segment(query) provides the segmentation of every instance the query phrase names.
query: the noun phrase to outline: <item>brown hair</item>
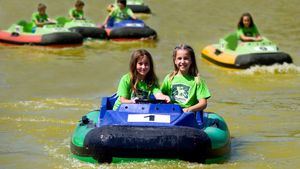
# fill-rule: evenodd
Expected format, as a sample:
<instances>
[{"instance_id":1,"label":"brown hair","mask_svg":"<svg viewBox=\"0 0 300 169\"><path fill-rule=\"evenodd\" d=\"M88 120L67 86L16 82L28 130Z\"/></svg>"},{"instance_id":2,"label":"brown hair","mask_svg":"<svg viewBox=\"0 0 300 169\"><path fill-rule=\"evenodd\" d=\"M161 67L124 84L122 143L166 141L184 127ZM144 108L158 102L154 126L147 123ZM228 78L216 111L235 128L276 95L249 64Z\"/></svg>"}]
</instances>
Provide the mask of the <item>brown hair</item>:
<instances>
[{"instance_id":1,"label":"brown hair","mask_svg":"<svg viewBox=\"0 0 300 169\"><path fill-rule=\"evenodd\" d=\"M39 3L38 6L38 10L40 10L44 8L47 8L45 4L41 3Z\"/></svg>"},{"instance_id":2,"label":"brown hair","mask_svg":"<svg viewBox=\"0 0 300 169\"><path fill-rule=\"evenodd\" d=\"M127 0L117 0L117 3L120 3L124 5L125 7L127 4Z\"/></svg>"},{"instance_id":3,"label":"brown hair","mask_svg":"<svg viewBox=\"0 0 300 169\"><path fill-rule=\"evenodd\" d=\"M147 50L143 49L139 49L137 50L136 50L132 53L130 63L130 84L132 91L136 92L137 84L139 81L138 77L138 73L136 69L136 67L138 60L144 57L146 57L149 61L150 65L149 71L146 76L144 80L147 85L148 89L150 89L155 86L158 86L158 79L155 73L154 69L153 60L151 55Z\"/></svg>"},{"instance_id":4,"label":"brown hair","mask_svg":"<svg viewBox=\"0 0 300 169\"><path fill-rule=\"evenodd\" d=\"M245 27L243 23L243 17L247 16L247 18L248 16L250 20L250 24L249 27L253 27L254 25L254 23L252 17L250 13L243 13L241 17L240 18L239 22L238 23L238 28L244 28Z\"/></svg>"},{"instance_id":5,"label":"brown hair","mask_svg":"<svg viewBox=\"0 0 300 169\"><path fill-rule=\"evenodd\" d=\"M78 0L75 2L75 6L84 6L85 5L83 1L82 0Z\"/></svg>"},{"instance_id":6,"label":"brown hair","mask_svg":"<svg viewBox=\"0 0 300 169\"><path fill-rule=\"evenodd\" d=\"M175 63L175 61L178 49L179 50L186 50L191 58L191 64L188 71L188 74L195 77L200 75L198 75L198 70L195 57L195 53L192 47L186 44L180 44L178 45L174 48L172 58L173 56L174 71L170 74L169 78L171 79L169 80L172 80L174 76L178 73L178 68Z\"/></svg>"}]
</instances>

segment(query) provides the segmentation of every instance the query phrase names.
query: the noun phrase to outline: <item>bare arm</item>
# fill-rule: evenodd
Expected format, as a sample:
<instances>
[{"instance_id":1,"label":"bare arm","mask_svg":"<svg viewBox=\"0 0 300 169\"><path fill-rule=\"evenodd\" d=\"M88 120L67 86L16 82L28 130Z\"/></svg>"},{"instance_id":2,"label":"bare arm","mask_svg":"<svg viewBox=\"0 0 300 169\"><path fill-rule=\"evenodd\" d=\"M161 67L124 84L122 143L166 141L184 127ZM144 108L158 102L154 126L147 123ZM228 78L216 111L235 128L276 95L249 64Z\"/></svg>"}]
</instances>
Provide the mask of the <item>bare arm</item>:
<instances>
[{"instance_id":1,"label":"bare arm","mask_svg":"<svg viewBox=\"0 0 300 169\"><path fill-rule=\"evenodd\" d=\"M170 101L170 97L159 92L160 93L157 93L154 95L156 99L161 100L165 100L168 104Z\"/></svg>"},{"instance_id":2,"label":"bare arm","mask_svg":"<svg viewBox=\"0 0 300 169\"><path fill-rule=\"evenodd\" d=\"M126 98L121 96L120 98L120 102L126 104L132 104L136 102L133 100L126 99Z\"/></svg>"},{"instance_id":3,"label":"bare arm","mask_svg":"<svg viewBox=\"0 0 300 169\"><path fill-rule=\"evenodd\" d=\"M134 15L133 15L130 17L134 20L136 20L138 18Z\"/></svg>"},{"instance_id":4,"label":"bare arm","mask_svg":"<svg viewBox=\"0 0 300 169\"><path fill-rule=\"evenodd\" d=\"M258 35L255 37L249 37L244 35L240 35L240 39L243 41L248 41L246 42L251 41L261 41L262 39L260 35Z\"/></svg>"},{"instance_id":5,"label":"bare arm","mask_svg":"<svg viewBox=\"0 0 300 169\"><path fill-rule=\"evenodd\" d=\"M207 100L205 99L200 99L198 103L190 107L186 108L183 109L184 112L194 112L204 110L207 106Z\"/></svg>"},{"instance_id":6,"label":"bare arm","mask_svg":"<svg viewBox=\"0 0 300 169\"><path fill-rule=\"evenodd\" d=\"M44 23L40 22L39 23L36 19L35 22L35 24L39 27L43 27L44 25Z\"/></svg>"},{"instance_id":7,"label":"bare arm","mask_svg":"<svg viewBox=\"0 0 300 169\"><path fill-rule=\"evenodd\" d=\"M107 24L110 18L109 14L104 21L102 26L104 27L108 25Z\"/></svg>"}]
</instances>

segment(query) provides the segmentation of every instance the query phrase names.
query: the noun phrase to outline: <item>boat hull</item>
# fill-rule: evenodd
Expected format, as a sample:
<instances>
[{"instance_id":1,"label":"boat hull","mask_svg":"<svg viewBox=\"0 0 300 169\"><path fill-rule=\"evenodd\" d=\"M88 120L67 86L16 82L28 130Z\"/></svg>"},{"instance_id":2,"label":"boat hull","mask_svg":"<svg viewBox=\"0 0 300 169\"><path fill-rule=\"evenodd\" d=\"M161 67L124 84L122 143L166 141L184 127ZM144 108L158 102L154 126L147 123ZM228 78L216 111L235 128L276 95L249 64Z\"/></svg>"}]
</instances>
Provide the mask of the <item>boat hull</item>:
<instances>
[{"instance_id":1,"label":"boat hull","mask_svg":"<svg viewBox=\"0 0 300 169\"><path fill-rule=\"evenodd\" d=\"M148 39L155 39L157 38L157 34L156 31L148 27L119 27L121 28L107 29L107 32L110 39L116 39L131 40Z\"/></svg>"},{"instance_id":2,"label":"boat hull","mask_svg":"<svg viewBox=\"0 0 300 169\"><path fill-rule=\"evenodd\" d=\"M139 5L129 4L131 5L126 5L135 13L141 13L150 14L151 12L150 8L146 5Z\"/></svg>"},{"instance_id":3,"label":"boat hull","mask_svg":"<svg viewBox=\"0 0 300 169\"><path fill-rule=\"evenodd\" d=\"M80 34L84 37L82 38L86 38L101 39L107 39L108 37L106 32L105 29L100 28L96 27L88 27L80 26L77 26L69 28L70 31L79 33Z\"/></svg>"},{"instance_id":4,"label":"boat hull","mask_svg":"<svg viewBox=\"0 0 300 169\"><path fill-rule=\"evenodd\" d=\"M79 45L83 43L83 40L81 35L77 33L71 32L58 32L43 34L37 34L19 33L7 31L0 31L0 42L5 43L19 45L39 45L43 46L60 45L67 45L65 46L74 45Z\"/></svg>"}]
</instances>

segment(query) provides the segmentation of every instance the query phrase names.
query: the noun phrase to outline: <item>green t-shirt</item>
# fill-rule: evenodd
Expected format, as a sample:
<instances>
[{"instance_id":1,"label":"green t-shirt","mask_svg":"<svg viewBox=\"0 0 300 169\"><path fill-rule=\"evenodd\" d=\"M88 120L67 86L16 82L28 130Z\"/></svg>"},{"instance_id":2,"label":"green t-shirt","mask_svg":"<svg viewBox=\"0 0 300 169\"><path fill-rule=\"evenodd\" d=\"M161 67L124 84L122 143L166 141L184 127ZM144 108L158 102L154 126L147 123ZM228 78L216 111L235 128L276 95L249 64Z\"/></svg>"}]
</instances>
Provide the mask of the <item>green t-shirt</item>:
<instances>
[{"instance_id":1,"label":"green t-shirt","mask_svg":"<svg viewBox=\"0 0 300 169\"><path fill-rule=\"evenodd\" d=\"M142 0L127 0L127 5L140 5L144 4L144 1Z\"/></svg>"},{"instance_id":2,"label":"green t-shirt","mask_svg":"<svg viewBox=\"0 0 300 169\"><path fill-rule=\"evenodd\" d=\"M83 19L84 17L84 11L83 10L81 11L77 11L76 8L73 8L69 10L69 15L74 17L76 19Z\"/></svg>"},{"instance_id":3,"label":"green t-shirt","mask_svg":"<svg viewBox=\"0 0 300 169\"><path fill-rule=\"evenodd\" d=\"M113 8L115 9L110 13L110 17L114 18L115 23L116 22L119 22L123 20L126 20L132 18L133 14L134 15L131 9L127 7L126 7L122 10L117 6Z\"/></svg>"},{"instance_id":4,"label":"green t-shirt","mask_svg":"<svg viewBox=\"0 0 300 169\"><path fill-rule=\"evenodd\" d=\"M150 89L148 89L147 85L145 82L141 81L138 82L137 87L137 93L135 93L131 90L130 81L130 73L126 74L121 78L118 88L117 95L119 96L117 100L114 105L113 110L116 110L119 106L121 104L120 99L120 97L125 97L123 98L129 99L137 97L141 99L148 99L150 95L151 94L155 94L160 92L160 90L158 86L155 86Z\"/></svg>"},{"instance_id":5,"label":"green t-shirt","mask_svg":"<svg viewBox=\"0 0 300 169\"><path fill-rule=\"evenodd\" d=\"M259 32L256 26L254 24L254 26L249 28L243 27L238 29L237 32L238 37L240 37L242 35L249 37L255 37L260 34L259 33Z\"/></svg>"},{"instance_id":6,"label":"green t-shirt","mask_svg":"<svg viewBox=\"0 0 300 169\"><path fill-rule=\"evenodd\" d=\"M41 23L48 21L48 15L47 14L43 15L41 15L37 12L36 12L32 14L32 21L34 24L34 26L36 21L37 21Z\"/></svg>"},{"instance_id":7,"label":"green t-shirt","mask_svg":"<svg viewBox=\"0 0 300 169\"><path fill-rule=\"evenodd\" d=\"M185 76L176 74L172 80L169 78L170 74L165 77L165 78L161 87L161 89L162 93L167 95L171 98L171 102L179 104L180 106L184 108L192 106L198 103L200 99L207 99L212 96L211 95L207 86L203 78L186 75Z\"/></svg>"}]
</instances>

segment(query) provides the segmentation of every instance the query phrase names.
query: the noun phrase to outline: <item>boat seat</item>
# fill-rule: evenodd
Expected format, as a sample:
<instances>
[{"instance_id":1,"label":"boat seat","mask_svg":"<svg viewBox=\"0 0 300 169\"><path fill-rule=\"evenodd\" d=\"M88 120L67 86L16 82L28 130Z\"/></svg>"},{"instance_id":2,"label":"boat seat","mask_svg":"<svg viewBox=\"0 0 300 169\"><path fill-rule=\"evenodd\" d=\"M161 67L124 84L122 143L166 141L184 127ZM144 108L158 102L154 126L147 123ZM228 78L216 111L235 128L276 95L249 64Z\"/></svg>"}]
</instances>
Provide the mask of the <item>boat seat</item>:
<instances>
[{"instance_id":1,"label":"boat seat","mask_svg":"<svg viewBox=\"0 0 300 169\"><path fill-rule=\"evenodd\" d=\"M227 49L234 50L236 49L238 45L238 41L239 39L236 32L229 34L224 38L220 40L220 43L225 43L225 48Z\"/></svg>"},{"instance_id":2,"label":"boat seat","mask_svg":"<svg viewBox=\"0 0 300 169\"><path fill-rule=\"evenodd\" d=\"M107 25L105 25L109 28L113 27L114 25L115 19L111 17L107 22Z\"/></svg>"},{"instance_id":3,"label":"boat seat","mask_svg":"<svg viewBox=\"0 0 300 169\"><path fill-rule=\"evenodd\" d=\"M200 127L201 128L202 128L204 124L203 123L203 111L199 111L195 113L196 119L197 122Z\"/></svg>"},{"instance_id":4,"label":"boat seat","mask_svg":"<svg viewBox=\"0 0 300 169\"><path fill-rule=\"evenodd\" d=\"M16 24L22 26L23 32L30 32L31 33L32 32L33 24L32 22L28 22L24 20L21 20Z\"/></svg>"},{"instance_id":5,"label":"boat seat","mask_svg":"<svg viewBox=\"0 0 300 169\"><path fill-rule=\"evenodd\" d=\"M115 93L116 94L111 95L113 96L107 97L102 98L102 103L101 107L105 108L107 110L112 110L115 102L118 98L117 94Z\"/></svg>"},{"instance_id":6,"label":"boat seat","mask_svg":"<svg viewBox=\"0 0 300 169\"><path fill-rule=\"evenodd\" d=\"M103 97L102 100L100 108L100 113L100 118L103 118L104 114L105 113L101 113L102 112L106 112L108 110L112 110L115 102L118 98L117 94L116 93L111 96L109 97Z\"/></svg>"},{"instance_id":7,"label":"boat seat","mask_svg":"<svg viewBox=\"0 0 300 169\"><path fill-rule=\"evenodd\" d=\"M64 17L58 17L56 18L57 24L57 26L62 27L66 24L65 23L69 22L70 20L68 18Z\"/></svg>"}]
</instances>

